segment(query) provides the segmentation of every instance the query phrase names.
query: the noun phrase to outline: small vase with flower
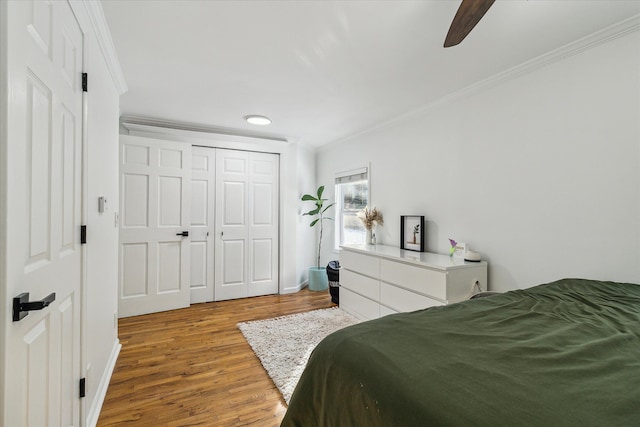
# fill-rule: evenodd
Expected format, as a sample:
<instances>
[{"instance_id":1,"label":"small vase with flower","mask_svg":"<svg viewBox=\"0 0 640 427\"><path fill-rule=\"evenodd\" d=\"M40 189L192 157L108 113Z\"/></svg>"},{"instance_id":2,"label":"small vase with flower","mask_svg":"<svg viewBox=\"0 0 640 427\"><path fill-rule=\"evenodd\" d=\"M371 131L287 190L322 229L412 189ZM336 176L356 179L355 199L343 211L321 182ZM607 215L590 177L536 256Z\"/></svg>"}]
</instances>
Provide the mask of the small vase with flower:
<instances>
[{"instance_id":1,"label":"small vase with flower","mask_svg":"<svg viewBox=\"0 0 640 427\"><path fill-rule=\"evenodd\" d=\"M383 217L381 213L376 207L372 208L366 207L357 214L357 215L361 220L366 231L366 244L373 244L373 228L378 225L383 225L384 223Z\"/></svg>"}]
</instances>

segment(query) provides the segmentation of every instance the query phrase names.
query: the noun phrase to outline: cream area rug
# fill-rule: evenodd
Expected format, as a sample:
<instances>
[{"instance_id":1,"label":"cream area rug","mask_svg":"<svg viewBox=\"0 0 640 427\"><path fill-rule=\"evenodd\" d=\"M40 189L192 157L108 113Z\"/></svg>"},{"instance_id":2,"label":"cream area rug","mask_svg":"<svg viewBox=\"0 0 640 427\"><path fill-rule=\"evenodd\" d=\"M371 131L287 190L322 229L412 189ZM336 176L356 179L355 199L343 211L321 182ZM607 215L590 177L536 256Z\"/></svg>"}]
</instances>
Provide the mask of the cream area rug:
<instances>
[{"instance_id":1,"label":"cream area rug","mask_svg":"<svg viewBox=\"0 0 640 427\"><path fill-rule=\"evenodd\" d=\"M239 323L239 328L288 404L292 394L312 351L319 342L330 333L359 322L358 319L337 307L334 307L270 319Z\"/></svg>"}]
</instances>

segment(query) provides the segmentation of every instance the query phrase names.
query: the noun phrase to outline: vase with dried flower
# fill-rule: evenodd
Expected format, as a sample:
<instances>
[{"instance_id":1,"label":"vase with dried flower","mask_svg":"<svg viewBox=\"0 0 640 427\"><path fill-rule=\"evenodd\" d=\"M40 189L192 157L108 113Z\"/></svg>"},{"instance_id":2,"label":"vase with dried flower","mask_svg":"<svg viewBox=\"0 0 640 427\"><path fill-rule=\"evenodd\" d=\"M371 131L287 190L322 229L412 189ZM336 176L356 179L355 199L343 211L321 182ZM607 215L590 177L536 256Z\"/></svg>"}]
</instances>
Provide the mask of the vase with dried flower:
<instances>
[{"instance_id":1,"label":"vase with dried flower","mask_svg":"<svg viewBox=\"0 0 640 427\"><path fill-rule=\"evenodd\" d=\"M366 230L366 244L373 244L373 228L378 225L383 225L384 223L383 217L381 212L377 208L373 207L373 208L366 207L357 214Z\"/></svg>"}]
</instances>

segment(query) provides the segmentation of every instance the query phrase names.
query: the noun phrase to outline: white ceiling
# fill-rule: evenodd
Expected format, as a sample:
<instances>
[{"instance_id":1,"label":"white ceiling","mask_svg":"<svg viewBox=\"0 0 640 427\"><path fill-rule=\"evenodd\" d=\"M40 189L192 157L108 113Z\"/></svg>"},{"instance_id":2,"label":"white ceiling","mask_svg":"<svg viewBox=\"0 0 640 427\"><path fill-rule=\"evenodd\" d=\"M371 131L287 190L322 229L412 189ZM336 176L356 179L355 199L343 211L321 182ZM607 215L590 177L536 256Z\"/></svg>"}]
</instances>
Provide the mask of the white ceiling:
<instances>
[{"instance_id":1,"label":"white ceiling","mask_svg":"<svg viewBox=\"0 0 640 427\"><path fill-rule=\"evenodd\" d=\"M414 1L140 1L103 0L103 7L129 89L121 98L122 115L173 121L214 128L230 133L280 138L316 146L336 141L434 102L449 94L640 13L640 1L498 0L468 37L459 46L443 49L443 42L460 0ZM243 116L262 113L273 120L272 126L258 127L245 123Z\"/></svg>"}]
</instances>

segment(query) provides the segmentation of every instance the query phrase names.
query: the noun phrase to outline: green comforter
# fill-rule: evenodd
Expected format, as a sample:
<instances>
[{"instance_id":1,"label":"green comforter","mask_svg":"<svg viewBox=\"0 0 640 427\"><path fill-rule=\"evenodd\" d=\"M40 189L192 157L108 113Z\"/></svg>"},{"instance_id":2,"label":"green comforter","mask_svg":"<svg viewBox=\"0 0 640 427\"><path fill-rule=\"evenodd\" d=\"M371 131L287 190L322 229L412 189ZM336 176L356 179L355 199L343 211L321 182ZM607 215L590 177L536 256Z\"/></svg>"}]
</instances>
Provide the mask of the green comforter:
<instances>
[{"instance_id":1,"label":"green comforter","mask_svg":"<svg viewBox=\"0 0 640 427\"><path fill-rule=\"evenodd\" d=\"M569 279L531 288L415 312L392 315L343 329L325 338L315 349L295 391L281 426L366 426L640 426L640 285Z\"/></svg>"}]
</instances>

